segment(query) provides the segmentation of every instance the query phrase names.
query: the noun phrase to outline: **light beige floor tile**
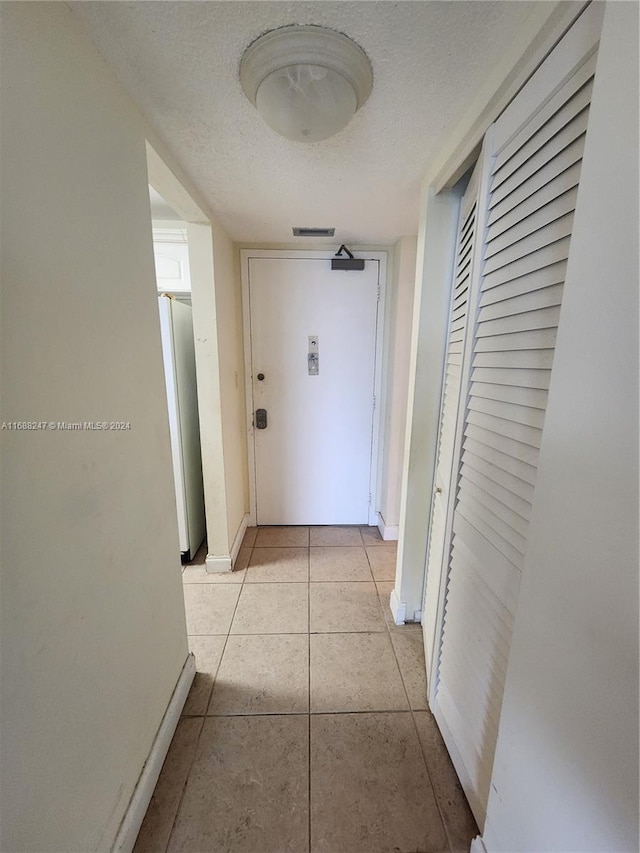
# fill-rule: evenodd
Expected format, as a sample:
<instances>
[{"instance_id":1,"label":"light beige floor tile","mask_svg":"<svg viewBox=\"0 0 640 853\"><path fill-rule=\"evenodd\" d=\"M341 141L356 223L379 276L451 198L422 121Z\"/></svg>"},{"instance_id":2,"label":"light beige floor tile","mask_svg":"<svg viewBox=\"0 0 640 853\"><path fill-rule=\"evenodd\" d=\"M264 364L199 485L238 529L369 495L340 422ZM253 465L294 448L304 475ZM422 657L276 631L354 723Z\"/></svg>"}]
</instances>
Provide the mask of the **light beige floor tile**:
<instances>
[{"instance_id":1,"label":"light beige floor tile","mask_svg":"<svg viewBox=\"0 0 640 853\"><path fill-rule=\"evenodd\" d=\"M165 850L167 845L184 786L195 755L198 740L203 724L203 717L181 718L178 724L138 836L133 853L157 853Z\"/></svg>"},{"instance_id":2,"label":"light beige floor tile","mask_svg":"<svg viewBox=\"0 0 640 853\"><path fill-rule=\"evenodd\" d=\"M390 634L412 710L428 710L427 693L427 682L422 627L418 625L404 625Z\"/></svg>"},{"instance_id":3,"label":"light beige floor tile","mask_svg":"<svg viewBox=\"0 0 640 853\"><path fill-rule=\"evenodd\" d=\"M332 581L372 581L373 579L364 547L349 547L334 546L330 547L310 547L310 579L317 582Z\"/></svg>"},{"instance_id":4,"label":"light beige floor tile","mask_svg":"<svg viewBox=\"0 0 640 853\"><path fill-rule=\"evenodd\" d=\"M325 583L311 583L310 588L310 632L384 631L385 624L375 584L364 582L327 582Z\"/></svg>"},{"instance_id":5,"label":"light beige floor tile","mask_svg":"<svg viewBox=\"0 0 640 853\"><path fill-rule=\"evenodd\" d=\"M257 535L254 545L260 547L308 547L309 543L309 527L286 527L268 527L258 528Z\"/></svg>"},{"instance_id":6,"label":"light beige floor tile","mask_svg":"<svg viewBox=\"0 0 640 853\"><path fill-rule=\"evenodd\" d=\"M240 548L233 568L234 574L244 570L248 567L252 551L252 547L243 547Z\"/></svg>"},{"instance_id":7,"label":"light beige floor tile","mask_svg":"<svg viewBox=\"0 0 640 853\"><path fill-rule=\"evenodd\" d=\"M231 634L304 633L308 632L308 583L255 583L244 585L231 629Z\"/></svg>"},{"instance_id":8,"label":"light beige floor tile","mask_svg":"<svg viewBox=\"0 0 640 853\"><path fill-rule=\"evenodd\" d=\"M307 582L309 578L309 553L308 548L296 547L254 547L252 554L246 579L247 583L264 582Z\"/></svg>"},{"instance_id":9,"label":"light beige floor tile","mask_svg":"<svg viewBox=\"0 0 640 853\"><path fill-rule=\"evenodd\" d=\"M309 649L308 636L300 634L233 636L229 637L214 688L208 714L242 714L303 713L309 711Z\"/></svg>"},{"instance_id":10,"label":"light beige floor tile","mask_svg":"<svg viewBox=\"0 0 640 853\"><path fill-rule=\"evenodd\" d=\"M204 716L206 713L214 681L226 642L226 636L192 636L188 638L190 652L194 653L196 660L196 674L182 713L189 716Z\"/></svg>"},{"instance_id":11,"label":"light beige floor tile","mask_svg":"<svg viewBox=\"0 0 640 853\"><path fill-rule=\"evenodd\" d=\"M241 584L244 579L244 571L240 570L236 570L228 572L207 572L204 564L202 565L186 566L182 574L182 578L183 584ZM240 553L242 555L242 548Z\"/></svg>"},{"instance_id":12,"label":"light beige floor tile","mask_svg":"<svg viewBox=\"0 0 640 853\"><path fill-rule=\"evenodd\" d=\"M185 607L187 627L187 633L191 635L212 634L224 634L228 633L241 588L241 584L186 584L184 588Z\"/></svg>"},{"instance_id":13,"label":"light beige floor tile","mask_svg":"<svg viewBox=\"0 0 640 853\"><path fill-rule=\"evenodd\" d=\"M317 712L407 710L409 706L389 637L386 632L379 634L356 633L350 634L312 634L310 638L310 661L311 711Z\"/></svg>"},{"instance_id":14,"label":"light beige floor tile","mask_svg":"<svg viewBox=\"0 0 640 853\"><path fill-rule=\"evenodd\" d=\"M361 536L366 547L385 544L385 543L380 534L379 529L375 526L362 526L360 528Z\"/></svg>"},{"instance_id":15,"label":"light beige floor tile","mask_svg":"<svg viewBox=\"0 0 640 853\"><path fill-rule=\"evenodd\" d=\"M243 539L242 548L250 548L254 546L258 530L258 527L248 527L246 531Z\"/></svg>"},{"instance_id":16,"label":"light beige floor tile","mask_svg":"<svg viewBox=\"0 0 640 853\"><path fill-rule=\"evenodd\" d=\"M440 806L451 847L452 853L467 853L472 839L479 834L479 831L434 718L429 711L415 713L415 720L436 797Z\"/></svg>"},{"instance_id":17,"label":"light beige floor tile","mask_svg":"<svg viewBox=\"0 0 640 853\"><path fill-rule=\"evenodd\" d=\"M168 848L169 853L297 853L308 852L308 717L299 715L259 717L210 717L206 719L193 765Z\"/></svg>"},{"instance_id":18,"label":"light beige floor tile","mask_svg":"<svg viewBox=\"0 0 640 853\"><path fill-rule=\"evenodd\" d=\"M363 546L363 540L358 527L346 527L329 526L325 527L310 527L310 546Z\"/></svg>"},{"instance_id":19,"label":"light beige floor tile","mask_svg":"<svg viewBox=\"0 0 640 853\"><path fill-rule=\"evenodd\" d=\"M376 581L391 581L395 580L396 570L397 548L397 543L394 542L390 543L385 543L375 546L367 546L367 553L373 575Z\"/></svg>"},{"instance_id":20,"label":"light beige floor tile","mask_svg":"<svg viewBox=\"0 0 640 853\"><path fill-rule=\"evenodd\" d=\"M311 716L311 849L313 853L391 853L395 851L418 851L422 853L442 853L449 848L410 714L355 714Z\"/></svg>"}]
</instances>

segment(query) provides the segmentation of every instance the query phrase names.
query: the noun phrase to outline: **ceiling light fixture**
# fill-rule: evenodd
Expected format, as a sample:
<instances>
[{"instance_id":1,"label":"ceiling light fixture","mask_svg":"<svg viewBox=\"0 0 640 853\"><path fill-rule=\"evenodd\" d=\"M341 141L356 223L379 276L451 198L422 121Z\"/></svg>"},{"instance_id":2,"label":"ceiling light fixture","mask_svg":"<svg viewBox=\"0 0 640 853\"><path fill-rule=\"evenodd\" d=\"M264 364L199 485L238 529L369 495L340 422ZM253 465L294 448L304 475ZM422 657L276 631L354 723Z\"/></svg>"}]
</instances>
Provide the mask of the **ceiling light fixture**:
<instances>
[{"instance_id":1,"label":"ceiling light fixture","mask_svg":"<svg viewBox=\"0 0 640 853\"><path fill-rule=\"evenodd\" d=\"M265 122L280 135L298 142L316 142L332 136L345 127L368 98L372 88L373 79L371 65L365 52L347 36L324 27L291 25L265 33L246 49L240 64L240 78L245 94L258 110Z\"/></svg>"}]
</instances>

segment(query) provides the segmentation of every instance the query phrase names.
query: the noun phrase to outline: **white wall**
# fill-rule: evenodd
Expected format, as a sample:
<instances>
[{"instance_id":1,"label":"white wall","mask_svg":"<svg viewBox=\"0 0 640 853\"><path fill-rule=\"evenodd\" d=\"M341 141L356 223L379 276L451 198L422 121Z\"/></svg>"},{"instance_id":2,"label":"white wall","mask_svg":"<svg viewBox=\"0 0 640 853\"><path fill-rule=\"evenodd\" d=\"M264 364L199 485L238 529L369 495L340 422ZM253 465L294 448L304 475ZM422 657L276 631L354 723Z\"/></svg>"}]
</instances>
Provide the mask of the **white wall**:
<instances>
[{"instance_id":1,"label":"white wall","mask_svg":"<svg viewBox=\"0 0 640 853\"><path fill-rule=\"evenodd\" d=\"M233 244L221 228L214 227L214 268L217 314L224 322L219 323L218 337L223 426L223 440L229 543L231 547L249 507L247 429L245 398L242 297L240 278L239 257Z\"/></svg>"},{"instance_id":2,"label":"white wall","mask_svg":"<svg viewBox=\"0 0 640 853\"><path fill-rule=\"evenodd\" d=\"M409 371L417 243L417 236L404 236L394 243L389 287L387 293L388 314L387 319L387 345L385 349L387 356L384 425L384 440L379 509L385 529L397 539L400 516L400 504L407 404L409 381Z\"/></svg>"},{"instance_id":3,"label":"white wall","mask_svg":"<svg viewBox=\"0 0 640 853\"><path fill-rule=\"evenodd\" d=\"M109 851L187 654L152 247L144 121L85 37L71 10L63 3L1 4L2 26L2 419L58 421L119 420L131 422L131 430L120 432L2 431L2 709L1 850Z\"/></svg>"},{"instance_id":4,"label":"white wall","mask_svg":"<svg viewBox=\"0 0 640 853\"><path fill-rule=\"evenodd\" d=\"M217 304L216 293L212 284L215 279L213 237L211 225L207 223L189 223L187 227L189 254L192 276L192 299L198 399L207 536L207 562L211 571L231 571L223 435L222 398L220 376L219 333L217 319Z\"/></svg>"},{"instance_id":5,"label":"white wall","mask_svg":"<svg viewBox=\"0 0 640 853\"><path fill-rule=\"evenodd\" d=\"M638 851L638 5L630 3L609 3L606 8L558 337L528 547L508 673L484 837L488 851Z\"/></svg>"},{"instance_id":6,"label":"white wall","mask_svg":"<svg viewBox=\"0 0 640 853\"><path fill-rule=\"evenodd\" d=\"M403 466L403 492L401 498L400 531L395 588L395 599L408 621L414 621L416 612L423 607L423 590L432 484L435 464L442 378L444 366L451 278L453 270L455 236L460 200L459 192L445 191L437 195L427 188L422 196L422 212L419 230L415 279L416 285L413 310L406 431Z\"/></svg>"},{"instance_id":7,"label":"white wall","mask_svg":"<svg viewBox=\"0 0 640 853\"><path fill-rule=\"evenodd\" d=\"M212 226L200 224L188 225L189 254L201 274L201 284L194 280L193 291L194 321L203 458L203 471L207 509L208 563L211 570L229 568L229 555L248 508L248 459L244 391L244 367L241 290L236 267L236 255L233 242L215 221Z\"/></svg>"}]
</instances>

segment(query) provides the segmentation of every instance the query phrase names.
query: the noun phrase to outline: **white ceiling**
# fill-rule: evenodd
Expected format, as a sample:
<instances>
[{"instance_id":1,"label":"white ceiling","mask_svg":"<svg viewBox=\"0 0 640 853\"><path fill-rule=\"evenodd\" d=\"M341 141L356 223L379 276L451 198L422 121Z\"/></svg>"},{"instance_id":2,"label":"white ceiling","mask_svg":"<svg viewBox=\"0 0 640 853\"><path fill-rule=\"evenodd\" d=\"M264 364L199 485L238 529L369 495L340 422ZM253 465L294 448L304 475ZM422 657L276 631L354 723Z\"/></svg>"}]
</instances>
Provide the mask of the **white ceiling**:
<instances>
[{"instance_id":1,"label":"white ceiling","mask_svg":"<svg viewBox=\"0 0 640 853\"><path fill-rule=\"evenodd\" d=\"M405 0L401 2L301 2L232 1L228 2L106 2L93 0L72 3L100 52L172 150L235 241L292 242L291 226L335 226L338 242L388 243L403 235L417 232L419 183L447 128L459 117L536 2L461 0ZM364 48L373 64L374 84L370 98L347 128L331 139L309 145L287 141L268 128L242 93L238 70L241 56L246 46L266 30L293 23L323 25L344 32Z\"/></svg>"}]
</instances>

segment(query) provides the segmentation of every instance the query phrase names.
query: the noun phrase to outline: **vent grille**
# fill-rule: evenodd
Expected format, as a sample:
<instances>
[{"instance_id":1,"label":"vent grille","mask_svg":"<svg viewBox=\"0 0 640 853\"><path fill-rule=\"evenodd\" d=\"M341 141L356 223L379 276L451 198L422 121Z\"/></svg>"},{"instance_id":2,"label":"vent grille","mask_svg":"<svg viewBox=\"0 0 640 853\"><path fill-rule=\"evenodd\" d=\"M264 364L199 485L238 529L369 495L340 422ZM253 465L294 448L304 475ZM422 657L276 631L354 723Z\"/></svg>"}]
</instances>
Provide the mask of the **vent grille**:
<instances>
[{"instance_id":1,"label":"vent grille","mask_svg":"<svg viewBox=\"0 0 640 853\"><path fill-rule=\"evenodd\" d=\"M293 235L299 237L333 237L335 233L335 228L333 227L326 228L310 227L293 227Z\"/></svg>"}]
</instances>

